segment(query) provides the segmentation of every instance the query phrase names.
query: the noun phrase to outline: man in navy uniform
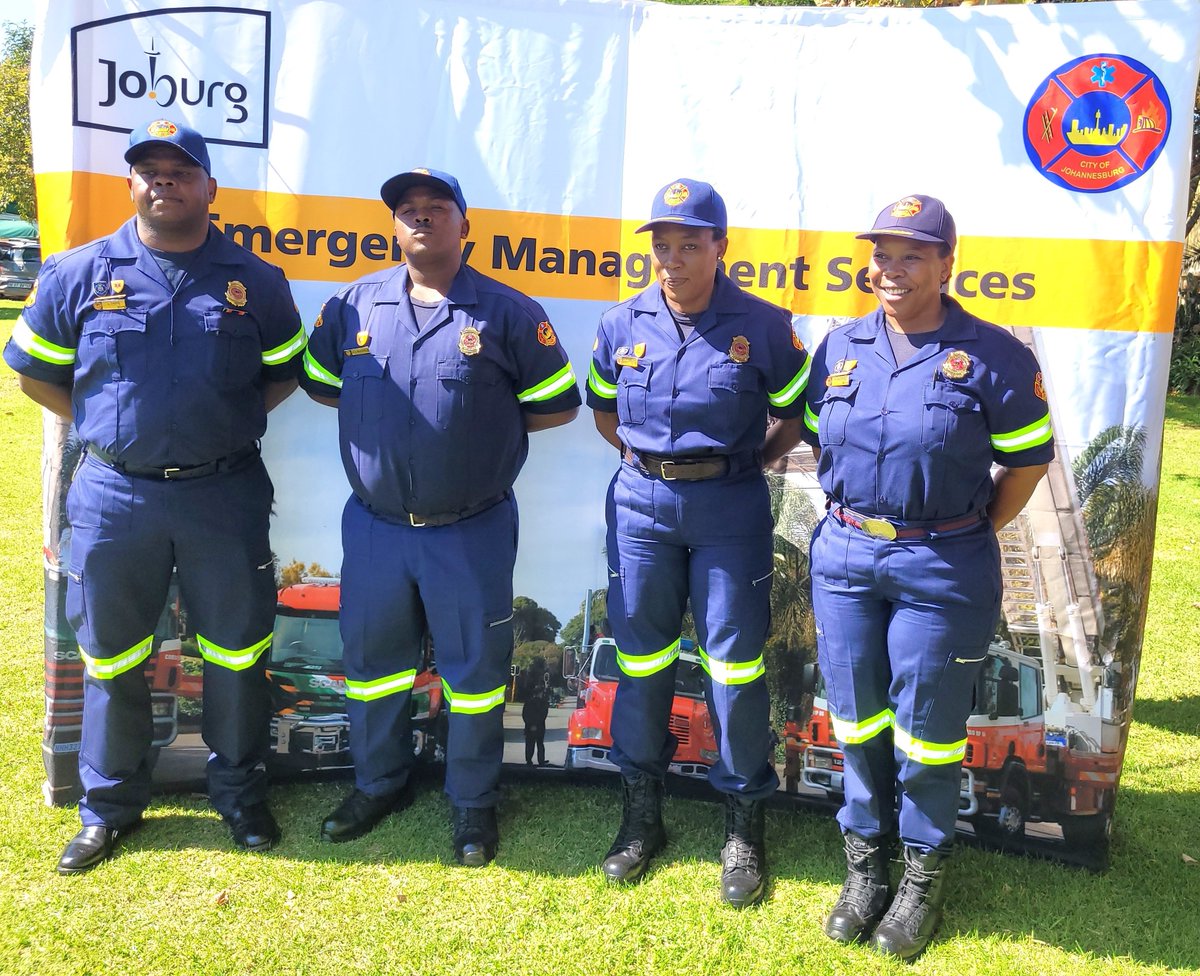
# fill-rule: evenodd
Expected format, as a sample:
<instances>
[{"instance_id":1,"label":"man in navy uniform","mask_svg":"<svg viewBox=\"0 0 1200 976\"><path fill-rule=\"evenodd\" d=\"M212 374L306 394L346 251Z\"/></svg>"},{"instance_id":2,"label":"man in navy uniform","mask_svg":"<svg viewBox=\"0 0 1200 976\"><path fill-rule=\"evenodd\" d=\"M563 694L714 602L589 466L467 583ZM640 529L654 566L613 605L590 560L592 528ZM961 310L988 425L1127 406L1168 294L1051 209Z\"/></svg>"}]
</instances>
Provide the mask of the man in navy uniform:
<instances>
[{"instance_id":1,"label":"man in navy uniform","mask_svg":"<svg viewBox=\"0 0 1200 976\"><path fill-rule=\"evenodd\" d=\"M203 738L211 750L207 768L209 796L241 849L269 850L280 831L265 801L270 703L260 655L270 644L274 612L274 569L267 529L274 490L258 452L268 412L295 390L304 342L303 329L283 273L228 240L210 224L209 209L216 192L206 145L199 132L162 118L130 134L128 186L137 214L113 234L47 260L3 353L28 397L74 423L87 450L69 491L70 546L67 609L86 669L80 768L82 828L67 846L57 866L61 874L84 872L112 855L116 841L139 824L150 795L152 723L150 695L142 666L153 650L153 632L165 602L174 567L204 660Z\"/></svg>"},{"instance_id":2,"label":"man in navy uniform","mask_svg":"<svg viewBox=\"0 0 1200 976\"><path fill-rule=\"evenodd\" d=\"M662 785L677 742L668 727L684 612L690 597L707 684L706 697L720 753L708 780L727 799L721 889L726 902L741 908L761 900L765 886L764 802L779 786L770 758L772 740L763 653L769 625L773 527L763 466L784 456L801 437L808 356L792 329L789 313L742 291L718 268L728 246L726 204L710 184L680 178L655 195L650 221L638 230L651 233L651 258L657 281L639 295L603 314L588 381L588 399L600 434L623 454L608 497L608 615L617 644L621 675L612 715L613 759L621 771L624 790L623 820L602 869L613 882L635 881L666 840L661 818Z\"/></svg>"},{"instance_id":3,"label":"man in navy uniform","mask_svg":"<svg viewBox=\"0 0 1200 976\"><path fill-rule=\"evenodd\" d=\"M338 408L341 454L353 492L343 511L342 631L355 788L322 825L321 838L335 843L361 836L412 798L407 783L413 756L409 722L410 694L421 659L422 635L429 631L450 714L445 789L452 806L455 860L476 867L493 860L499 840L495 811L503 747L503 706L512 653L512 579L517 543L517 510L511 487L528 454L528 432L556 427L572 420L581 402L570 363L544 311L534 301L466 266L460 251L470 229L459 181L447 173L418 168L396 175L381 187L406 264L362 278L327 301L309 342L302 385L316 401Z\"/></svg>"}]
</instances>

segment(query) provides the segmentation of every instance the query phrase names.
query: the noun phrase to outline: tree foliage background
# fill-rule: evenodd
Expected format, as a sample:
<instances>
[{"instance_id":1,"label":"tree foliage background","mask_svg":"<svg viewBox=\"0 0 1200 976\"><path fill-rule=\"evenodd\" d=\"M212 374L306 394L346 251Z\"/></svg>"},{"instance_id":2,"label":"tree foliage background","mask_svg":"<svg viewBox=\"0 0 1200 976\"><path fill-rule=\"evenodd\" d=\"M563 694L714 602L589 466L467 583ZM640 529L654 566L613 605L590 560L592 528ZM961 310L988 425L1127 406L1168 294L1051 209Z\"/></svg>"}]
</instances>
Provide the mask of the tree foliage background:
<instances>
[{"instance_id":1,"label":"tree foliage background","mask_svg":"<svg viewBox=\"0 0 1200 976\"><path fill-rule=\"evenodd\" d=\"M0 210L12 203L23 218L31 220L36 219L36 198L34 186L29 108L29 71L33 29L29 23L6 22L3 58L0 62Z\"/></svg>"}]
</instances>

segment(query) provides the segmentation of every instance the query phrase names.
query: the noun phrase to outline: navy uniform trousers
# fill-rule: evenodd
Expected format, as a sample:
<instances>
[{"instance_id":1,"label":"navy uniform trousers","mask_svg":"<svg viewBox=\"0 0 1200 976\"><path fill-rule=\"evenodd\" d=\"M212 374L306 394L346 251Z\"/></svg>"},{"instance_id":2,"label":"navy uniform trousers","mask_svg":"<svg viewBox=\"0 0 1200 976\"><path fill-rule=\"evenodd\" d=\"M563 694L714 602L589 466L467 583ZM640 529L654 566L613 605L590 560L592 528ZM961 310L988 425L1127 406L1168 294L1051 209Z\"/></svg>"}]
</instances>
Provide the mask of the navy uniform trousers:
<instances>
[{"instance_id":1,"label":"navy uniform trousers","mask_svg":"<svg viewBox=\"0 0 1200 976\"><path fill-rule=\"evenodd\" d=\"M812 540L813 594L819 661L835 732L843 751L845 802L837 817L843 828L870 839L891 834L897 826L904 845L932 850L952 843L958 808L961 768L966 746L966 720L971 711L973 689L995 631L1000 609L1001 578L998 543L988 521L925 541L881 540L828 515L817 527Z\"/></svg>"},{"instance_id":2,"label":"navy uniform trousers","mask_svg":"<svg viewBox=\"0 0 1200 976\"><path fill-rule=\"evenodd\" d=\"M762 656L770 619L770 592L773 570L772 525L766 481L755 458L751 468L709 481L662 481L623 462L610 485L607 503L609 580L607 614L617 645L621 674L612 714L613 761L625 776L639 772L663 778L677 745L668 727L682 620L690 594L702 662L707 675L706 698L720 756L708 774L711 785L720 791L759 800L773 794L779 783L770 761L769 699Z\"/></svg>"},{"instance_id":3,"label":"navy uniform trousers","mask_svg":"<svg viewBox=\"0 0 1200 976\"><path fill-rule=\"evenodd\" d=\"M261 656L270 643L275 607L274 565L267 532L274 488L258 456L239 469L188 480L168 481L126 475L86 455L69 489L67 509L72 531L68 569L67 613L87 665L80 770L84 794L79 808L82 824L121 828L137 820L149 801L152 760L151 694L142 668L152 649L154 631L167 598L173 566L204 663L202 736L211 751L207 771L210 801L223 816L266 799L265 759L269 743L270 698Z\"/></svg>"},{"instance_id":4,"label":"navy uniform trousers","mask_svg":"<svg viewBox=\"0 0 1200 976\"><path fill-rule=\"evenodd\" d=\"M375 798L393 794L405 786L414 758L410 722L411 689L422 663L423 638L428 629L449 712L445 790L455 807L492 807L498 802L498 783L503 755L503 710L513 646L513 580L518 533L516 501L510 495L484 512L448 525L417 527L375 515L354 495L345 506L342 523L344 554L342 574L340 626L343 639L351 749L358 789Z\"/></svg>"}]
</instances>

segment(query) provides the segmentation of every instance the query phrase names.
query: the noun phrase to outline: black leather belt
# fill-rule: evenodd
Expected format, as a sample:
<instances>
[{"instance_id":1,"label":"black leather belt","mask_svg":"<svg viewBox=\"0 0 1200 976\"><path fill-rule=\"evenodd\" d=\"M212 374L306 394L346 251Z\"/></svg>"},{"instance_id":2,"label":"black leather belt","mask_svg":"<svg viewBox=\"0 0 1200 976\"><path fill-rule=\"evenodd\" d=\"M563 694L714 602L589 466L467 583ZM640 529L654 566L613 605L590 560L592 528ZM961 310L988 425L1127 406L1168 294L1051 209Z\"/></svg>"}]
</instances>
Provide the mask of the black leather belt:
<instances>
[{"instance_id":1,"label":"black leather belt","mask_svg":"<svg viewBox=\"0 0 1200 976\"><path fill-rule=\"evenodd\" d=\"M481 513L494 506L506 498L508 493L503 493L458 512L427 515L412 513L407 513L409 524L414 527L436 527L448 525Z\"/></svg>"},{"instance_id":2,"label":"black leather belt","mask_svg":"<svg viewBox=\"0 0 1200 976\"><path fill-rule=\"evenodd\" d=\"M145 467L125 464L103 449L91 444L87 445L87 452L104 464L124 474L135 477L144 477L162 480L183 480L209 476L217 473L231 470L254 458L259 457L259 445L255 443L221 458L198 465L165 468L153 467Z\"/></svg>"},{"instance_id":3,"label":"black leather belt","mask_svg":"<svg viewBox=\"0 0 1200 976\"><path fill-rule=\"evenodd\" d=\"M700 481L726 476L730 471L730 460L729 456L719 455L705 458L667 457L635 452L626 448L624 459L642 472L665 481Z\"/></svg>"},{"instance_id":4,"label":"black leather belt","mask_svg":"<svg viewBox=\"0 0 1200 976\"><path fill-rule=\"evenodd\" d=\"M864 515L835 504L830 513L844 524L860 530L874 537L889 540L901 539L910 540L930 538L934 535L968 527L977 524L985 518L985 513L981 511L943 523L919 527L904 527L884 518Z\"/></svg>"}]
</instances>

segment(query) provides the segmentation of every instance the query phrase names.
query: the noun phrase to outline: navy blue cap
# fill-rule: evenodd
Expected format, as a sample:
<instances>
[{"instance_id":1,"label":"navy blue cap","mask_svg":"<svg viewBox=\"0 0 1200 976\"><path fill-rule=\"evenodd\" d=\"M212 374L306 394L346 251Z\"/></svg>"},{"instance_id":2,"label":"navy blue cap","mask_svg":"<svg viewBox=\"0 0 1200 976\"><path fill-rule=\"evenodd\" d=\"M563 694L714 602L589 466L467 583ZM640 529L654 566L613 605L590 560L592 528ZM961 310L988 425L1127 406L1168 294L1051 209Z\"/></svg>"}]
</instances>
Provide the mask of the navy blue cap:
<instances>
[{"instance_id":1,"label":"navy blue cap","mask_svg":"<svg viewBox=\"0 0 1200 976\"><path fill-rule=\"evenodd\" d=\"M880 236L893 235L929 243L944 243L953 251L957 241L955 222L941 201L933 197L922 195L911 195L902 198L884 208L877 217L871 231L856 235L858 239L874 240Z\"/></svg>"},{"instance_id":2,"label":"navy blue cap","mask_svg":"<svg viewBox=\"0 0 1200 976\"><path fill-rule=\"evenodd\" d=\"M649 221L637 229L637 233L648 231L657 223L716 228L723 232L727 229L727 213L724 201L710 184L700 181L684 178L673 181L661 189L655 196Z\"/></svg>"},{"instance_id":3,"label":"navy blue cap","mask_svg":"<svg viewBox=\"0 0 1200 976\"><path fill-rule=\"evenodd\" d=\"M124 154L125 162L132 164L147 149L156 145L169 145L179 150L211 176L211 166L206 144L204 138L194 129L167 119L156 119L144 126L131 131L129 147Z\"/></svg>"},{"instance_id":4,"label":"navy blue cap","mask_svg":"<svg viewBox=\"0 0 1200 976\"><path fill-rule=\"evenodd\" d=\"M380 191L381 197L390 210L394 211L399 200L410 187L418 185L430 186L444 193L456 202L461 212L465 215L467 209L464 196L458 181L453 175L437 170L420 167L393 176L383 184Z\"/></svg>"}]
</instances>

